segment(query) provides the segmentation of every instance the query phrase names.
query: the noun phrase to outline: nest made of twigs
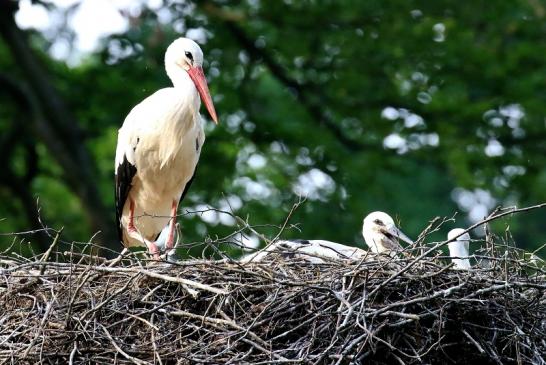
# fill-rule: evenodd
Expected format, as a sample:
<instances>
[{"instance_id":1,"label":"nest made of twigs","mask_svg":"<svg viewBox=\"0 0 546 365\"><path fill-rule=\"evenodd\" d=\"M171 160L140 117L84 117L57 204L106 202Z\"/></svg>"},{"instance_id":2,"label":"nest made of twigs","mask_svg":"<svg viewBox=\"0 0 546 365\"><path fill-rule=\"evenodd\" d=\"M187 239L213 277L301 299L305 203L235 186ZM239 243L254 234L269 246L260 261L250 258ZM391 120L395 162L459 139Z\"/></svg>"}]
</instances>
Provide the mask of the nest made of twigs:
<instances>
[{"instance_id":1,"label":"nest made of twigs","mask_svg":"<svg viewBox=\"0 0 546 365\"><path fill-rule=\"evenodd\" d=\"M544 269L532 265L517 252L503 250L503 256L487 258L488 265L468 271L454 270L446 259L409 252L396 257L380 256L356 260L328 260L319 264L275 254L258 263L242 263L231 260L214 261L196 260L148 265L130 256L91 264L68 257L66 262L52 262L0 256L0 362L5 363L50 363L54 364L109 363L163 364L224 363L315 363L359 364L466 363L478 360L487 363L543 364L546 351L546 277Z\"/></svg>"}]
</instances>

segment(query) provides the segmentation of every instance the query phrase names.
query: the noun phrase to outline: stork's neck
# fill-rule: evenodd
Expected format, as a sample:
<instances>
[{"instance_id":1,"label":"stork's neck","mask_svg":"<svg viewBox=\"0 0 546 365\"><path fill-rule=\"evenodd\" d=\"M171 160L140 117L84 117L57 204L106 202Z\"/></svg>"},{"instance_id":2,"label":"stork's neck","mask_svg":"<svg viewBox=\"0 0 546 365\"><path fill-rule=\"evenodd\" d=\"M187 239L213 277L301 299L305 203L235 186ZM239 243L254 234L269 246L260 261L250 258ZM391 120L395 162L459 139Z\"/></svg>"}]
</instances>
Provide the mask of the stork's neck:
<instances>
[{"instance_id":1,"label":"stork's neck","mask_svg":"<svg viewBox=\"0 0 546 365\"><path fill-rule=\"evenodd\" d=\"M454 241L456 242L450 242L448 245L450 253L450 256L459 257L467 257L468 255L468 251L465 246L464 242L458 241Z\"/></svg>"},{"instance_id":2,"label":"stork's neck","mask_svg":"<svg viewBox=\"0 0 546 365\"><path fill-rule=\"evenodd\" d=\"M177 66L172 67L166 67L167 74L171 80L174 87L179 88L184 88L192 86L195 89L193 82L186 71L181 68Z\"/></svg>"},{"instance_id":3,"label":"stork's neck","mask_svg":"<svg viewBox=\"0 0 546 365\"><path fill-rule=\"evenodd\" d=\"M175 89L179 91L181 97L186 96L190 102L196 109L198 112L200 105L200 100L199 95L195 86L188 73L177 65L167 65L166 68L166 72L170 79Z\"/></svg>"},{"instance_id":4,"label":"stork's neck","mask_svg":"<svg viewBox=\"0 0 546 365\"><path fill-rule=\"evenodd\" d=\"M382 237L377 237L377 235L371 232L365 230L364 229L362 233L366 244L370 248L372 252L377 253L379 252L379 250L375 240L378 239L379 241Z\"/></svg>"},{"instance_id":5,"label":"stork's neck","mask_svg":"<svg viewBox=\"0 0 546 365\"><path fill-rule=\"evenodd\" d=\"M169 99L166 103L166 114L165 118L161 118L161 123L157 130L161 137L161 142L159 148L159 158L161 162L161 168L175 159L179 154L182 147L186 145L188 141L181 143L182 139L191 137L191 143L194 143L195 139L194 134L188 132L195 130L196 125L200 125L201 120L199 114L200 102L200 98L196 88L188 73L179 68L174 72L167 72L173 84L174 88L168 88Z\"/></svg>"}]
</instances>

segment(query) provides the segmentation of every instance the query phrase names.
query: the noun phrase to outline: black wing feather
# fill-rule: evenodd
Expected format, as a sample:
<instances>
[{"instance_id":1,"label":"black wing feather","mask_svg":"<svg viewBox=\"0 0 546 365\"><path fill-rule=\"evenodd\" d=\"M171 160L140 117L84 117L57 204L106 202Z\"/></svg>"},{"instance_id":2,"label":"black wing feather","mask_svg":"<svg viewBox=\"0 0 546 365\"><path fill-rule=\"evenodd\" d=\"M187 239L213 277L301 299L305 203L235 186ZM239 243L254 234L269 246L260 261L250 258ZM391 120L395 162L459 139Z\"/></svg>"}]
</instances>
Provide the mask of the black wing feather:
<instances>
[{"instance_id":1,"label":"black wing feather","mask_svg":"<svg viewBox=\"0 0 546 365\"><path fill-rule=\"evenodd\" d=\"M197 169L197 164L192 175L192 176L188 182L186 184L182 193L181 197L179 201L179 205L183 200L187 193L195 177Z\"/></svg>"},{"instance_id":2,"label":"black wing feather","mask_svg":"<svg viewBox=\"0 0 546 365\"><path fill-rule=\"evenodd\" d=\"M133 178L137 171L136 166L131 164L127 159L127 158L124 154L124 160L119 166L118 164L115 179L115 193L116 215L116 222L119 240L123 243L123 233L122 229L121 220L122 215L124 206L131 188Z\"/></svg>"}]
</instances>

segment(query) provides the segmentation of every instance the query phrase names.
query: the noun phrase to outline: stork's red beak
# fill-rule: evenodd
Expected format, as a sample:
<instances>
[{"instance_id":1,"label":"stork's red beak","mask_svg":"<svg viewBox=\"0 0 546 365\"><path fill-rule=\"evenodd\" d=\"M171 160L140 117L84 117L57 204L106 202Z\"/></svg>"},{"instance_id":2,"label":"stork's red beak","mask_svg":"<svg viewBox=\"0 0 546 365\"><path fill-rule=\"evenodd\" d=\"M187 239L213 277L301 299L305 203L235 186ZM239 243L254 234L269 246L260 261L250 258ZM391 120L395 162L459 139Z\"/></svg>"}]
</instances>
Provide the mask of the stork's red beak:
<instances>
[{"instance_id":1,"label":"stork's red beak","mask_svg":"<svg viewBox=\"0 0 546 365\"><path fill-rule=\"evenodd\" d=\"M201 98L214 122L218 125L218 121L214 105L209 91L207 82L201 66L191 67L188 71L190 77L194 83L199 93Z\"/></svg>"}]
</instances>

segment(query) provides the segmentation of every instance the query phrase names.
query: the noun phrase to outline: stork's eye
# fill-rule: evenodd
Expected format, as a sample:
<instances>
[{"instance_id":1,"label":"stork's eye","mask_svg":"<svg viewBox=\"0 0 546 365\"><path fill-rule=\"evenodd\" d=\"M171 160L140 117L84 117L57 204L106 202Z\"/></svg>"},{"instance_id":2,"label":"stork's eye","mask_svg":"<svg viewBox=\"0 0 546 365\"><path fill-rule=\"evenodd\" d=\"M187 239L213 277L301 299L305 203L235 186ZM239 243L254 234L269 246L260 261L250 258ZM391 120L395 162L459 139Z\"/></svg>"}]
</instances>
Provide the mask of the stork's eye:
<instances>
[{"instance_id":1,"label":"stork's eye","mask_svg":"<svg viewBox=\"0 0 546 365\"><path fill-rule=\"evenodd\" d=\"M375 219L374 222L376 224L382 226L384 226L384 223L379 219Z\"/></svg>"},{"instance_id":2,"label":"stork's eye","mask_svg":"<svg viewBox=\"0 0 546 365\"><path fill-rule=\"evenodd\" d=\"M189 60L193 62L193 56L191 52L187 51L186 50L185 55Z\"/></svg>"}]
</instances>

